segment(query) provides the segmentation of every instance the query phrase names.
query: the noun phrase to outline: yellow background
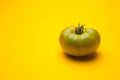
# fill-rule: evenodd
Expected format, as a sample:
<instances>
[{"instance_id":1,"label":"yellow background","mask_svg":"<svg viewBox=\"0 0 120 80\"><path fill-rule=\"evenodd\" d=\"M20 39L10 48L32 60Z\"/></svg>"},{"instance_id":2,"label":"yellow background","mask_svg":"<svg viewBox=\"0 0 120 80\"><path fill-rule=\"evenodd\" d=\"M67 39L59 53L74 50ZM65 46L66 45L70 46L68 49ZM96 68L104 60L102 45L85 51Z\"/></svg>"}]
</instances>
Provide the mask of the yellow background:
<instances>
[{"instance_id":1,"label":"yellow background","mask_svg":"<svg viewBox=\"0 0 120 80\"><path fill-rule=\"evenodd\" d=\"M60 1L54 0L0 0L0 80L120 80L120 47L120 9L120 0L58 0ZM69 58L64 55L64 53L59 44L59 35L62 30L66 27L72 25L77 26L79 22L86 25L84 27L91 27L95 29L100 33L101 37L101 45L97 51L97 55L94 59L86 61L77 61Z\"/></svg>"}]
</instances>

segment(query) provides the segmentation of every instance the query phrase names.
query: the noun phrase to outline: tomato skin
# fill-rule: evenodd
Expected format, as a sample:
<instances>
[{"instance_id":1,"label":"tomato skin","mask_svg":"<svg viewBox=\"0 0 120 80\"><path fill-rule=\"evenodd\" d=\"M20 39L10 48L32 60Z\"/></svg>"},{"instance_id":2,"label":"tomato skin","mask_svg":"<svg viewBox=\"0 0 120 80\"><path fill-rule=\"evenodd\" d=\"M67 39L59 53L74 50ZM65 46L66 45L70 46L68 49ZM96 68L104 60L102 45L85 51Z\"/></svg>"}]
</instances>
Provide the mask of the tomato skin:
<instances>
[{"instance_id":1,"label":"tomato skin","mask_svg":"<svg viewBox=\"0 0 120 80\"><path fill-rule=\"evenodd\" d=\"M100 39L101 41L99 33L94 29L90 28L87 28L83 30L85 31L81 34L76 34L75 31L76 28L71 26L72 27L68 27L63 30L60 35L59 40L61 47L64 51L66 53L73 56L85 56L91 54L96 51L96 49L99 47L100 43Z\"/></svg>"}]
</instances>

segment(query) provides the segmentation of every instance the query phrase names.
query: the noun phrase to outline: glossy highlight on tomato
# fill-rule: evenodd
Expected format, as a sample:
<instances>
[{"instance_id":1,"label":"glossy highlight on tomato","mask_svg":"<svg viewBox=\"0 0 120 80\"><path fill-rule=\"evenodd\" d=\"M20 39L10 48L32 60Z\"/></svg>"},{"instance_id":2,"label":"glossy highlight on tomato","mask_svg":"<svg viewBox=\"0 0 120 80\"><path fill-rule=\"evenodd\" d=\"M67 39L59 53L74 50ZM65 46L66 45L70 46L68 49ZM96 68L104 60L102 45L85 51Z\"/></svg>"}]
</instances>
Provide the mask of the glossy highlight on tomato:
<instances>
[{"instance_id":1,"label":"glossy highlight on tomato","mask_svg":"<svg viewBox=\"0 0 120 80\"><path fill-rule=\"evenodd\" d=\"M101 38L100 39L100 34L95 29L91 28L84 28L84 25L80 25L79 23L78 27L72 27L74 26L67 27L62 31L59 38L59 42L61 46L61 47L64 51L65 53L73 56L85 56L91 54L96 51L100 44Z\"/></svg>"}]
</instances>

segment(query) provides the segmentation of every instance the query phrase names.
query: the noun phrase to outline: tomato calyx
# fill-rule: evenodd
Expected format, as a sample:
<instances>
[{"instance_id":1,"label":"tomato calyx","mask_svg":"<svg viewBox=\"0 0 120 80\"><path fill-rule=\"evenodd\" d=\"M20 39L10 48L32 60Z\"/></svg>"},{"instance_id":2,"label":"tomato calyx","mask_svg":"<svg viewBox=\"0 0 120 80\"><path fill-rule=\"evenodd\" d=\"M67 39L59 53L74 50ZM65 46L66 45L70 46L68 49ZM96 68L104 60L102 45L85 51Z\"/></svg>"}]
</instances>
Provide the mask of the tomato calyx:
<instances>
[{"instance_id":1,"label":"tomato calyx","mask_svg":"<svg viewBox=\"0 0 120 80\"><path fill-rule=\"evenodd\" d=\"M80 25L80 24L79 22L78 27L76 27L75 32L77 34L82 34L84 31L84 25Z\"/></svg>"}]
</instances>

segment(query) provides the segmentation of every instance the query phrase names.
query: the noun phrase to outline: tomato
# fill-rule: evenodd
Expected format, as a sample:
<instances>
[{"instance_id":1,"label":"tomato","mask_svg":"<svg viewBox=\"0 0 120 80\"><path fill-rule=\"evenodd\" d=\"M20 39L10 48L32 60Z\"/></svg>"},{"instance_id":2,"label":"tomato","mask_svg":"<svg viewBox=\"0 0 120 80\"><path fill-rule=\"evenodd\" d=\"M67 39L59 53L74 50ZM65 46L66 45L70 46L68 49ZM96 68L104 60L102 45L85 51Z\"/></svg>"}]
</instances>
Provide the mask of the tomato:
<instances>
[{"instance_id":1,"label":"tomato","mask_svg":"<svg viewBox=\"0 0 120 80\"><path fill-rule=\"evenodd\" d=\"M61 47L64 51L66 54L74 56L84 56L94 53L99 46L100 44L100 39L101 41L100 35L95 29L91 28L84 28L84 25L80 25L77 27L72 27L74 26L68 27L67 27L62 31L60 35L59 40Z\"/></svg>"}]
</instances>

